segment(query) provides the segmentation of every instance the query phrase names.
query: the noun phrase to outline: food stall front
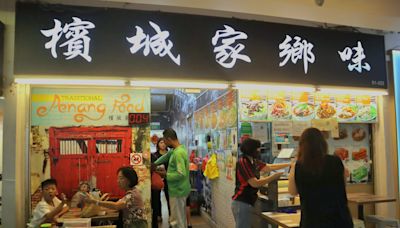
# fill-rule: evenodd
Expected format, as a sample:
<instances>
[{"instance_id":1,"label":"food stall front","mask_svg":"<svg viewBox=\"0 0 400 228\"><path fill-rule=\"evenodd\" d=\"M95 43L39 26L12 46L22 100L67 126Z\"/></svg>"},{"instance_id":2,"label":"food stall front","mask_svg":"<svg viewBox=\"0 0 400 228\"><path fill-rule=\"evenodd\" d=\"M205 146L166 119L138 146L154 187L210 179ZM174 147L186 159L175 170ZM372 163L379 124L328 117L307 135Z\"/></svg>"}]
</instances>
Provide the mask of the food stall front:
<instances>
[{"instance_id":1,"label":"food stall front","mask_svg":"<svg viewBox=\"0 0 400 228\"><path fill-rule=\"evenodd\" d=\"M17 3L15 72L26 121L30 130L27 158L31 161L27 176L29 186L26 198L33 198L42 178L51 176L65 179L60 187L67 191L81 179L92 179L96 186L107 187L102 185L115 165L131 164L149 182L150 124L144 123L129 127L129 113L149 113L149 89L140 89L136 87L181 87L226 89L230 86L237 89L229 90L195 110L193 119L197 127L194 131L203 143L208 133L215 144L206 149L218 150L218 164L224 172L212 188L212 219L217 225L233 227L232 214L227 210L234 187L233 171L240 138L250 136L261 139L265 147L265 158L271 163L282 148L295 148L299 132L307 126L318 126L329 131L330 152L339 155L352 172L349 190L373 192L376 177L371 170L371 161L380 156L376 149L380 144L373 140L385 136L383 128L378 128L382 111L381 101L387 87L383 36L237 19L133 10L105 9L86 7L41 5L29 3ZM71 169L57 167L62 164L77 168L78 178L65 178L59 173ZM42 164L47 158L50 163L43 169ZM149 189L147 183L142 189Z\"/></svg>"}]
</instances>

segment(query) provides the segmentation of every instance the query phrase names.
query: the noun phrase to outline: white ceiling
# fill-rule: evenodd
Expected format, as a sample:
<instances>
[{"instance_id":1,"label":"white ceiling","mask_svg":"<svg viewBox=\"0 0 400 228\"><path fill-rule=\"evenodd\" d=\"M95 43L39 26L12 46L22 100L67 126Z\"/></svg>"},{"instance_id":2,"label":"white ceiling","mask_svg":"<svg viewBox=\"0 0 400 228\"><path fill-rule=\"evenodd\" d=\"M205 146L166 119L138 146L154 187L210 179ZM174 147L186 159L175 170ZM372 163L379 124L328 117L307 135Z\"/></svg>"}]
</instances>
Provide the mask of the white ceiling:
<instances>
[{"instance_id":1,"label":"white ceiling","mask_svg":"<svg viewBox=\"0 0 400 228\"><path fill-rule=\"evenodd\" d=\"M149 10L159 10L169 12L173 12L195 14L252 19L266 21L315 26L327 25L341 25L376 30L400 32L400 0L353 0L349 1L325 0L323 6L318 6L314 0L227 0L48 0L44 2L79 5L100 6Z\"/></svg>"}]
</instances>

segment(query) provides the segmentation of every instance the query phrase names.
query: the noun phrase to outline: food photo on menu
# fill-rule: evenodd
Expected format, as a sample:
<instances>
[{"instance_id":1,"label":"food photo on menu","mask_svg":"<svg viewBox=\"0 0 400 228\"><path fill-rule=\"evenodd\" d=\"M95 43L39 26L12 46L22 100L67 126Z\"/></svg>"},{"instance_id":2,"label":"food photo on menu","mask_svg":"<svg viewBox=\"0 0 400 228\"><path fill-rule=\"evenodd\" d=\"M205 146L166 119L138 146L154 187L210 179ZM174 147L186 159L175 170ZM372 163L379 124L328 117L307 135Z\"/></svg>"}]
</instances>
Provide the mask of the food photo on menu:
<instances>
[{"instance_id":1,"label":"food photo on menu","mask_svg":"<svg viewBox=\"0 0 400 228\"><path fill-rule=\"evenodd\" d=\"M258 120L267 120L267 109L268 105L266 100L266 95L264 95L260 92L259 91L255 91L251 94L247 94L241 93L240 96L240 112L241 120L245 121Z\"/></svg>"},{"instance_id":2,"label":"food photo on menu","mask_svg":"<svg viewBox=\"0 0 400 228\"><path fill-rule=\"evenodd\" d=\"M357 104L358 108L356 119L357 121L364 122L376 122L377 114L377 108L376 97L374 96L357 96L356 99Z\"/></svg>"},{"instance_id":3,"label":"food photo on menu","mask_svg":"<svg viewBox=\"0 0 400 228\"><path fill-rule=\"evenodd\" d=\"M268 99L268 118L272 120L287 120L291 119L291 105L292 107L290 93L280 92L275 92L277 93L273 93L269 94Z\"/></svg>"},{"instance_id":4,"label":"food photo on menu","mask_svg":"<svg viewBox=\"0 0 400 228\"><path fill-rule=\"evenodd\" d=\"M336 108L335 97L329 95L319 94L316 97L316 103L315 101L316 107L316 119L324 119L335 118L336 116L337 111Z\"/></svg>"},{"instance_id":5,"label":"food photo on menu","mask_svg":"<svg viewBox=\"0 0 400 228\"><path fill-rule=\"evenodd\" d=\"M357 105L354 97L349 95L339 95L336 97L337 111L337 115L338 121L343 122L350 122L355 120L357 112Z\"/></svg>"},{"instance_id":6,"label":"food photo on menu","mask_svg":"<svg viewBox=\"0 0 400 228\"><path fill-rule=\"evenodd\" d=\"M325 102L321 102L317 107L317 117L320 119L325 119L332 118L336 113L336 108L334 104L334 103Z\"/></svg>"},{"instance_id":7,"label":"food photo on menu","mask_svg":"<svg viewBox=\"0 0 400 228\"><path fill-rule=\"evenodd\" d=\"M339 124L339 137L330 139L328 139L328 144L332 149L335 155L339 157L342 161L345 167L349 170L350 174L348 181L354 183L367 182L371 180L369 178L370 174L371 164L370 143L369 139L370 133L368 124L358 124Z\"/></svg>"},{"instance_id":8,"label":"food photo on menu","mask_svg":"<svg viewBox=\"0 0 400 228\"><path fill-rule=\"evenodd\" d=\"M337 95L316 93L300 92L292 92L264 91L267 98L259 93L245 96L242 94L240 97L240 113L241 121L254 121L258 120L269 121L289 121L291 120L301 122L319 119L328 121L334 119L339 123L338 135L333 137L331 132L327 131L322 132L328 142L330 154L334 154L342 160L344 166L349 170L350 174L348 181L352 183L361 183L371 181L371 166L372 162L371 151L371 125L368 123L375 123L377 120L377 108L376 97L372 96ZM277 144L281 144L285 147L291 147L296 148L298 143L298 136L294 136L279 131L274 133L273 141Z\"/></svg>"},{"instance_id":9,"label":"food photo on menu","mask_svg":"<svg viewBox=\"0 0 400 228\"><path fill-rule=\"evenodd\" d=\"M371 181L371 168L372 160L371 162L370 126L366 123L343 123L339 125L339 133L338 137L334 137L328 132L323 130L323 134L327 141L328 145L328 153L337 156L341 159L343 164L350 172L350 177L346 180L351 183L363 183ZM285 148L298 148L299 136L290 136L288 144L283 146Z\"/></svg>"},{"instance_id":10,"label":"food photo on menu","mask_svg":"<svg viewBox=\"0 0 400 228\"><path fill-rule=\"evenodd\" d=\"M315 115L314 108L314 98L313 94L305 92L296 92L298 93L293 93L292 108L292 118L293 120L304 121L314 119Z\"/></svg>"}]
</instances>

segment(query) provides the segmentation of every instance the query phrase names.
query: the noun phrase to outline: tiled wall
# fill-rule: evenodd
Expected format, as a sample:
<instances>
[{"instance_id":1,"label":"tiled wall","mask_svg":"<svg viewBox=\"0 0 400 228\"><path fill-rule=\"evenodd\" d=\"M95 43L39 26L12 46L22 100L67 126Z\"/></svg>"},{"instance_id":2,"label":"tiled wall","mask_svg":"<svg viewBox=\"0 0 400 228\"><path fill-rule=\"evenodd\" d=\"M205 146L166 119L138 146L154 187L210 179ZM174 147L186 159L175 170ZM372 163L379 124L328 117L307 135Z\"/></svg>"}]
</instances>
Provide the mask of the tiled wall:
<instances>
[{"instance_id":1,"label":"tiled wall","mask_svg":"<svg viewBox=\"0 0 400 228\"><path fill-rule=\"evenodd\" d=\"M213 213L212 218L216 223L218 228L231 228L235 227L235 224L231 208L232 197L234 193L235 183L234 181L227 180L225 176L221 176L217 179L212 181L212 187L213 209Z\"/></svg>"}]
</instances>

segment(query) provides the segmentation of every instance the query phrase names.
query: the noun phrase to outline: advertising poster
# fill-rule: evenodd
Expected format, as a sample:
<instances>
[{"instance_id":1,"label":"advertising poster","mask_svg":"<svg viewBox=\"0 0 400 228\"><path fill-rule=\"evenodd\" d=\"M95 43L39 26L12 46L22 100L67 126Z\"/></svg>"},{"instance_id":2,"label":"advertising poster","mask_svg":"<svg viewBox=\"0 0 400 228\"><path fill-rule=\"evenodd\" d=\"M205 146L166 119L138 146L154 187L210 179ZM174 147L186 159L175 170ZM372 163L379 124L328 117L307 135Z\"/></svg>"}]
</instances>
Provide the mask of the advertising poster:
<instances>
[{"instance_id":1,"label":"advertising poster","mask_svg":"<svg viewBox=\"0 0 400 228\"><path fill-rule=\"evenodd\" d=\"M288 144L290 143L289 139L292 135L292 130L293 128L292 121L276 121L272 122L272 130L273 140L275 144Z\"/></svg>"},{"instance_id":2,"label":"advertising poster","mask_svg":"<svg viewBox=\"0 0 400 228\"><path fill-rule=\"evenodd\" d=\"M235 176L235 172L236 158L231 151L226 151L226 179L230 181L233 181Z\"/></svg>"},{"instance_id":3,"label":"advertising poster","mask_svg":"<svg viewBox=\"0 0 400 228\"><path fill-rule=\"evenodd\" d=\"M238 119L237 96L237 92L231 91L229 91L224 98L225 100L225 104L222 108L222 115L220 115L220 119L224 119L225 124L219 127L226 128L237 128L238 124Z\"/></svg>"},{"instance_id":4,"label":"advertising poster","mask_svg":"<svg viewBox=\"0 0 400 228\"><path fill-rule=\"evenodd\" d=\"M327 119L315 119L311 121L312 128L313 126L321 131L328 133L330 132L332 137L338 137L339 133L339 129L338 122L336 118L331 118Z\"/></svg>"},{"instance_id":5,"label":"advertising poster","mask_svg":"<svg viewBox=\"0 0 400 228\"><path fill-rule=\"evenodd\" d=\"M31 101L30 161L30 190L33 209L41 198L40 182L49 178L55 178L58 183L58 192L66 194L69 201L78 190L79 183L84 181L89 183L91 189L97 189L104 193L109 193L112 198L120 198L124 196L124 191L118 188L116 171L122 166L132 166L137 172L139 179L138 187L141 191L146 206L150 212L150 123L129 126L128 119L128 113L150 113L150 91L146 89L87 89L39 88L32 88Z\"/></svg>"},{"instance_id":6,"label":"advertising poster","mask_svg":"<svg viewBox=\"0 0 400 228\"><path fill-rule=\"evenodd\" d=\"M306 129L311 127L311 121L292 121L292 132L293 136L297 136L297 137L301 136L302 132Z\"/></svg>"},{"instance_id":7,"label":"advertising poster","mask_svg":"<svg viewBox=\"0 0 400 228\"><path fill-rule=\"evenodd\" d=\"M272 139L270 139L269 131L268 131L266 123L252 123L252 135L251 137L259 140L262 142L268 142Z\"/></svg>"}]
</instances>

